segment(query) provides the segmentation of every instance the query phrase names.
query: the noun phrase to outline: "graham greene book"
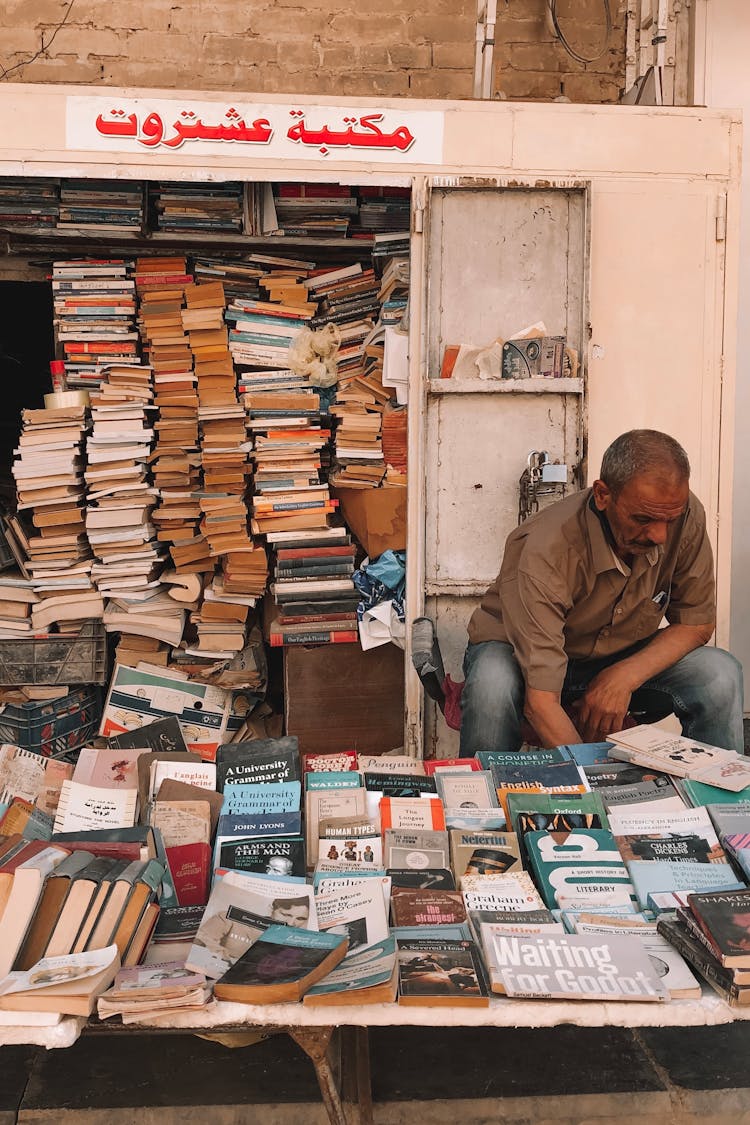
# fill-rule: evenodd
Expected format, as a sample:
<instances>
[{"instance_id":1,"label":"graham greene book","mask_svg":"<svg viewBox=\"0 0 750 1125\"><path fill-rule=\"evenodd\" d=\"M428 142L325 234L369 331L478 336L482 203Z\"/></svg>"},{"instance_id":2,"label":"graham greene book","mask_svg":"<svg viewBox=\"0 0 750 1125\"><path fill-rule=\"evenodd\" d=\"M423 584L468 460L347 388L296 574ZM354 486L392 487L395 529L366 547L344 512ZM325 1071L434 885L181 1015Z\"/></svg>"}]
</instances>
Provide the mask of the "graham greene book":
<instances>
[{"instance_id":1,"label":"graham greene book","mask_svg":"<svg viewBox=\"0 0 750 1125\"><path fill-rule=\"evenodd\" d=\"M252 1004L298 1001L310 987L326 976L345 956L348 946L348 939L338 934L304 930L289 926L270 926L265 932L215 984L214 993L217 999Z\"/></svg>"}]
</instances>

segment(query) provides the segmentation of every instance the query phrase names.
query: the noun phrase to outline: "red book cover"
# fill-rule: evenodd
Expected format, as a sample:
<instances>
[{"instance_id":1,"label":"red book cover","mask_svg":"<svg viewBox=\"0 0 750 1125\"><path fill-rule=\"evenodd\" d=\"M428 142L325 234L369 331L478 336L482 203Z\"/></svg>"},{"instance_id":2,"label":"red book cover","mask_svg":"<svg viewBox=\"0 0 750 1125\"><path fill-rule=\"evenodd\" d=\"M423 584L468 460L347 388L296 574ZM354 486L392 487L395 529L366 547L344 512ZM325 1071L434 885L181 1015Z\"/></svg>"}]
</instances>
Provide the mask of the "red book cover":
<instances>
[{"instance_id":1,"label":"red book cover","mask_svg":"<svg viewBox=\"0 0 750 1125\"><path fill-rule=\"evenodd\" d=\"M206 843L193 843L166 848L166 855L178 902L181 907L204 905L208 899L211 862L211 852L210 845Z\"/></svg>"},{"instance_id":2,"label":"red book cover","mask_svg":"<svg viewBox=\"0 0 750 1125\"><path fill-rule=\"evenodd\" d=\"M440 770L445 769L453 771L481 771L482 767L478 760L474 758L452 758L450 759L430 759L424 761L424 770L426 775L432 775Z\"/></svg>"},{"instance_id":3,"label":"red book cover","mask_svg":"<svg viewBox=\"0 0 750 1125\"><path fill-rule=\"evenodd\" d=\"M350 643L356 643L359 639L359 632L355 629L337 631L313 630L309 632L294 634L270 633L270 647L281 647L293 645L341 644Z\"/></svg>"},{"instance_id":4,"label":"red book cover","mask_svg":"<svg viewBox=\"0 0 750 1125\"><path fill-rule=\"evenodd\" d=\"M443 805L439 798L399 798L383 797L379 804L379 808L382 833L391 828L402 829L407 831L424 829L444 831L446 827Z\"/></svg>"},{"instance_id":5,"label":"red book cover","mask_svg":"<svg viewBox=\"0 0 750 1125\"><path fill-rule=\"evenodd\" d=\"M329 557L346 557L355 555L355 548L353 544L345 544L338 546L332 546L278 549L277 557L280 562L289 559Z\"/></svg>"},{"instance_id":6,"label":"red book cover","mask_svg":"<svg viewBox=\"0 0 750 1125\"><path fill-rule=\"evenodd\" d=\"M353 750L343 750L328 754L320 753L302 753L303 773L314 772L349 772L357 769L357 752Z\"/></svg>"}]
</instances>

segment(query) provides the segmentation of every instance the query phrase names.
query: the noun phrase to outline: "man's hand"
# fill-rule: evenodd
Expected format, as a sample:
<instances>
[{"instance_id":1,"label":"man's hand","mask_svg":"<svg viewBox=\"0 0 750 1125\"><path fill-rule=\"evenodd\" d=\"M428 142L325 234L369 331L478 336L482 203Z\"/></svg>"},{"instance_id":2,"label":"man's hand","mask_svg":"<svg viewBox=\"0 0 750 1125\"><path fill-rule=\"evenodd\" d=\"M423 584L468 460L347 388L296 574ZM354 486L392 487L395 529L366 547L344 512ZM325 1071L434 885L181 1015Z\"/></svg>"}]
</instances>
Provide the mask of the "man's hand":
<instances>
[{"instance_id":1,"label":"man's hand","mask_svg":"<svg viewBox=\"0 0 750 1125\"><path fill-rule=\"evenodd\" d=\"M576 706L577 720L576 724L586 742L604 741L610 733L622 730L634 687L627 670L622 665L615 664L599 673L590 683L584 695Z\"/></svg>"}]
</instances>

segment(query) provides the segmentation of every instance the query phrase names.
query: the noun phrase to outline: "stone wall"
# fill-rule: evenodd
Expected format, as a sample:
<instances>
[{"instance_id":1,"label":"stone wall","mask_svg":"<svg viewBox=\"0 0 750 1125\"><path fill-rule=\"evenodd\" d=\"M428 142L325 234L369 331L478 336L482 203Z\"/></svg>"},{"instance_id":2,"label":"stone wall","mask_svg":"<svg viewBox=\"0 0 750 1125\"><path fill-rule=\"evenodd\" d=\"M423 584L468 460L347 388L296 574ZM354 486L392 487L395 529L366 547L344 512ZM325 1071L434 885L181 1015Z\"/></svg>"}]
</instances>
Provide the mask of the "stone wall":
<instances>
[{"instance_id":1,"label":"stone wall","mask_svg":"<svg viewBox=\"0 0 750 1125\"><path fill-rule=\"evenodd\" d=\"M472 95L476 8L474 0L425 0L420 4L389 0L252 0L244 5L231 0L15 0L5 0L0 9L0 78L15 81L174 88L227 89L275 93L466 98ZM496 89L508 98L549 100L564 94L573 101L616 102L624 71L624 16L620 12L607 54L598 63L584 67L572 61L545 25L545 0L498 0ZM601 40L603 0L558 0L563 27L584 55Z\"/></svg>"}]
</instances>

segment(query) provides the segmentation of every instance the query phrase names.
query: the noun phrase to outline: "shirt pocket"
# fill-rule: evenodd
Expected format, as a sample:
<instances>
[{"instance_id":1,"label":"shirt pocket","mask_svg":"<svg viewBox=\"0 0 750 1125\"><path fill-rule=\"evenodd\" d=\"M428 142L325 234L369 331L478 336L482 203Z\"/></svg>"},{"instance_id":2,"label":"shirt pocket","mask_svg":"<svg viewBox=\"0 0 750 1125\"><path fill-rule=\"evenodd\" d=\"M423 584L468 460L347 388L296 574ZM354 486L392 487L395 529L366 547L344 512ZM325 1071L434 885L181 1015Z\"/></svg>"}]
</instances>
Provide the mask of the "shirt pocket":
<instances>
[{"instance_id":1,"label":"shirt pocket","mask_svg":"<svg viewBox=\"0 0 750 1125\"><path fill-rule=\"evenodd\" d=\"M662 620L665 616L670 602L670 588L663 588L658 591L654 598L648 599L642 607L639 614L639 629L642 635L646 636L656 632Z\"/></svg>"}]
</instances>

